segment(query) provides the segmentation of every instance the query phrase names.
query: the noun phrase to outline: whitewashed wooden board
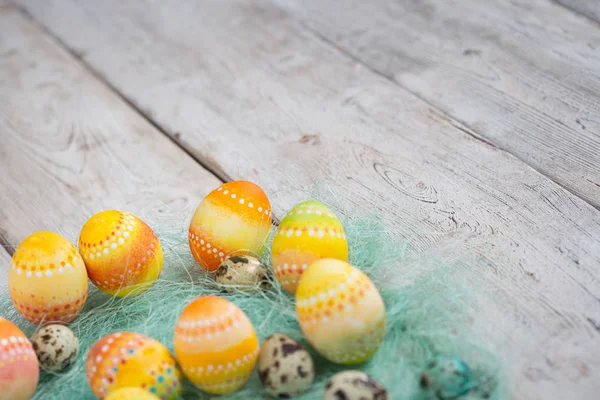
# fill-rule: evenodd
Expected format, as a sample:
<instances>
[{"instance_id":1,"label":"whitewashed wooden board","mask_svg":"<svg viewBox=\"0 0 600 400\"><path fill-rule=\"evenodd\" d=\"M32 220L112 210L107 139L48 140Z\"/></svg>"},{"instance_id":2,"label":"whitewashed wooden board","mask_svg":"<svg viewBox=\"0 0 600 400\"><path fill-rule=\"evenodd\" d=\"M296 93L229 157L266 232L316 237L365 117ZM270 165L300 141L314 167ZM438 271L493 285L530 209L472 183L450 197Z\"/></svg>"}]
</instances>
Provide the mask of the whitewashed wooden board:
<instances>
[{"instance_id":1,"label":"whitewashed wooden board","mask_svg":"<svg viewBox=\"0 0 600 400\"><path fill-rule=\"evenodd\" d=\"M412 94L361 66L268 4L243 1L170 2L133 2L28 1L19 2L37 19L91 67L189 151L223 176L259 181L271 195L278 216L295 202L309 196L303 189L326 177L339 201L355 210L378 211L397 237L409 239L409 254L416 256L428 251L447 251L480 264L472 284L497 297L484 313L496 317L492 329L506 341L504 346L515 399L594 398L600 376L600 350L597 345L600 314L598 268L600 264L600 212L507 153L474 138L473 132Z\"/></svg>"},{"instance_id":2,"label":"whitewashed wooden board","mask_svg":"<svg viewBox=\"0 0 600 400\"><path fill-rule=\"evenodd\" d=\"M204 195L219 185L219 181L138 114L104 84L96 79L73 57L45 34L19 11L5 7L0 12L0 157L2 161L0 175L0 235L8 251L12 252L21 240L36 231L51 230L63 235L75 243L82 225L92 214L107 209L123 209L150 221L161 220L161 216L173 213L188 218ZM6 276L3 272L1 281L4 285Z\"/></svg>"},{"instance_id":3,"label":"whitewashed wooden board","mask_svg":"<svg viewBox=\"0 0 600 400\"><path fill-rule=\"evenodd\" d=\"M396 1L386 0L337 2L317 0L274 0L284 9L327 41L466 125L477 136L514 155L592 204L598 208L600 203L600 26L548 0L442 0Z\"/></svg>"},{"instance_id":4,"label":"whitewashed wooden board","mask_svg":"<svg viewBox=\"0 0 600 400\"><path fill-rule=\"evenodd\" d=\"M8 288L7 284L8 284L7 280L8 268L11 261L11 256L4 248L0 248L0 296L3 296L8 293ZM0 313L1 316L5 313Z\"/></svg>"}]
</instances>

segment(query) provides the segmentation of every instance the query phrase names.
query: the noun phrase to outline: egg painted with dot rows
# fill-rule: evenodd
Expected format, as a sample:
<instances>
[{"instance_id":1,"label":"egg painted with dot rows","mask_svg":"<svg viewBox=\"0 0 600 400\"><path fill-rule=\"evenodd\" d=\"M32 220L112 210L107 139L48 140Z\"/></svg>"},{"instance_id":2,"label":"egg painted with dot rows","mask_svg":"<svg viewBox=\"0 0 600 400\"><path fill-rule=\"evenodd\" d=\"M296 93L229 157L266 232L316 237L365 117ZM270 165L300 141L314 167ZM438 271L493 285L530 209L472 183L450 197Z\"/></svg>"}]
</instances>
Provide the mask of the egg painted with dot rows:
<instances>
[{"instance_id":1,"label":"egg painted with dot rows","mask_svg":"<svg viewBox=\"0 0 600 400\"><path fill-rule=\"evenodd\" d=\"M346 262L334 259L321 259L310 265L303 275L296 293L296 310L301 329L309 343L323 356L333 362L341 364L357 364L369 359L377 350L383 341L386 329L386 317L384 303L378 291L371 281L363 272Z\"/></svg>"},{"instance_id":2,"label":"egg painted with dot rows","mask_svg":"<svg viewBox=\"0 0 600 400\"><path fill-rule=\"evenodd\" d=\"M277 278L287 292L294 294L297 286L303 273L312 262L322 258L334 258L347 262L348 256L348 245L342 224L334 213L322 203L314 200L309 200L298 204L287 213L280 224L273 239L271 260Z\"/></svg>"},{"instance_id":3,"label":"egg painted with dot rows","mask_svg":"<svg viewBox=\"0 0 600 400\"><path fill-rule=\"evenodd\" d=\"M152 229L143 221L134 215L115 210L107 210L94 215L86 222L81 231L79 239L79 251L84 261L91 281L101 290L109 294L121 297L128 295L137 295L143 293L158 279L163 267L163 253L159 240Z\"/></svg>"},{"instance_id":4,"label":"egg painted with dot rows","mask_svg":"<svg viewBox=\"0 0 600 400\"><path fill-rule=\"evenodd\" d=\"M93 344L86 356L86 375L93 392L99 399L103 399L110 393L118 389L129 387L138 387L151 393L164 400L176 399L182 394L182 376L176 365L176 361L167 348L157 341L149 337L137 333L127 332L120 332L107 335Z\"/></svg>"},{"instance_id":5,"label":"egg painted with dot rows","mask_svg":"<svg viewBox=\"0 0 600 400\"><path fill-rule=\"evenodd\" d=\"M39 367L35 352L31 344L27 338L19 328L11 322L1 317L0 319L0 398L4 399L19 400L29 400L33 395L37 387L39 376Z\"/></svg>"},{"instance_id":6,"label":"egg painted with dot rows","mask_svg":"<svg viewBox=\"0 0 600 400\"><path fill-rule=\"evenodd\" d=\"M218 296L202 296L189 303L182 312L177 322L174 337L175 354L184 374L197 388L212 394L225 394L233 392L244 386L250 377L255 366L259 349L258 339L252 324L244 312L231 302Z\"/></svg>"},{"instance_id":7,"label":"egg painted with dot rows","mask_svg":"<svg viewBox=\"0 0 600 400\"><path fill-rule=\"evenodd\" d=\"M74 245L62 236L52 232L38 232L31 235L21 242L14 254L9 268L8 285L12 301L18 312L28 321L37 325L56 322L69 323L79 314L87 298L88 290L88 278L85 266Z\"/></svg>"},{"instance_id":8,"label":"egg painted with dot rows","mask_svg":"<svg viewBox=\"0 0 600 400\"><path fill-rule=\"evenodd\" d=\"M256 184L246 181L234 181L223 184L206 196L196 209L191 221L189 229L189 244L192 254L198 263L205 269L209 271L215 271L230 253L235 252L239 255L243 255L246 250L249 254L260 255L266 242L272 221L270 203L264 191Z\"/></svg>"}]
</instances>

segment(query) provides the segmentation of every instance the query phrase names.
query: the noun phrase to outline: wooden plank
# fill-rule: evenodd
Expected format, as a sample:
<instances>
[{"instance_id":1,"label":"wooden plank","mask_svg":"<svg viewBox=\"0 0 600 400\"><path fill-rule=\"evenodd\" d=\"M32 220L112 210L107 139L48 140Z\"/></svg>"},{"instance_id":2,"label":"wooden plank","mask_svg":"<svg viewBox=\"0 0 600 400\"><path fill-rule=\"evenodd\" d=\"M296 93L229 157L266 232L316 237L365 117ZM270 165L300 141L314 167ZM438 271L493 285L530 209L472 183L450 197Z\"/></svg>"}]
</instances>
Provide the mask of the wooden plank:
<instances>
[{"instance_id":1,"label":"wooden plank","mask_svg":"<svg viewBox=\"0 0 600 400\"><path fill-rule=\"evenodd\" d=\"M2 247L0 247L0 296L3 296L8 293L8 275L9 265L11 261L11 255Z\"/></svg>"},{"instance_id":2,"label":"wooden plank","mask_svg":"<svg viewBox=\"0 0 600 400\"><path fill-rule=\"evenodd\" d=\"M595 206L600 207L600 30L597 25L547 0L485 1L476 0L372 1L351 0L342 7L336 3L317 0L274 0L313 30L351 55L466 125L478 136L516 156Z\"/></svg>"},{"instance_id":3,"label":"wooden plank","mask_svg":"<svg viewBox=\"0 0 600 400\"><path fill-rule=\"evenodd\" d=\"M18 11L4 8L0 13L0 146L1 167L0 172L0 234L11 252L23 238L36 231L51 230L63 235L75 243L82 225L92 214L105 209L124 209L150 221L164 221L162 216L175 210L189 216L202 197L219 184L218 180L173 143L88 72L72 57Z\"/></svg>"},{"instance_id":4,"label":"wooden plank","mask_svg":"<svg viewBox=\"0 0 600 400\"><path fill-rule=\"evenodd\" d=\"M572 10L585 16L590 19L600 23L600 2L596 0L553 0Z\"/></svg>"},{"instance_id":5,"label":"wooden plank","mask_svg":"<svg viewBox=\"0 0 600 400\"><path fill-rule=\"evenodd\" d=\"M600 321L600 212L510 155L467 134L468 129L406 91L352 61L269 5L246 1L131 2L31 1L22 2L29 12L106 79L197 157L235 178L253 179L269 192L277 217L298 200L307 198L315 182L322 182L348 210L378 212L394 234L406 240L409 258L433 254L472 260L480 266L473 271L472 286L495 296L481 311L486 317L473 320L494 321L485 337L503 341L515 399L593 398L600 375L600 351L597 345Z\"/></svg>"}]
</instances>

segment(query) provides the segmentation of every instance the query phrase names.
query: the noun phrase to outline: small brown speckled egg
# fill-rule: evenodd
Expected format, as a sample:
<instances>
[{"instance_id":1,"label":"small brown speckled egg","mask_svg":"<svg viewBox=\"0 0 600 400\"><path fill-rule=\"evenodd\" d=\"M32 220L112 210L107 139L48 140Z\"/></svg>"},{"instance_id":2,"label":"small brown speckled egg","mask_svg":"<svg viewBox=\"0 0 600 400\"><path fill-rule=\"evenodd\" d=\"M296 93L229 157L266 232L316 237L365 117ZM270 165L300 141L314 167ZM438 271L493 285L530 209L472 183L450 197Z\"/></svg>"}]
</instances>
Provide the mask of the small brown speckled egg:
<instances>
[{"instance_id":1,"label":"small brown speckled egg","mask_svg":"<svg viewBox=\"0 0 600 400\"><path fill-rule=\"evenodd\" d=\"M251 290L259 288L266 288L271 287L268 278L268 268L256 257L244 255L245 256L231 256L224 261L216 271L216 281L225 286L225 290L228 292Z\"/></svg>"},{"instance_id":2,"label":"small brown speckled egg","mask_svg":"<svg viewBox=\"0 0 600 400\"><path fill-rule=\"evenodd\" d=\"M337 400L341 399L348 400L388 400L388 392L380 383L370 377L365 372L354 370L349 370L338 373L331 377L327 383L325 389L323 396L323 400Z\"/></svg>"},{"instance_id":3,"label":"small brown speckled egg","mask_svg":"<svg viewBox=\"0 0 600 400\"><path fill-rule=\"evenodd\" d=\"M305 391L312 385L314 378L314 364L310 355L302 346L292 339L282 334L274 334L265 340L262 344L258 358L259 377L266 390L271 396L279 398L289 398Z\"/></svg>"},{"instance_id":4,"label":"small brown speckled egg","mask_svg":"<svg viewBox=\"0 0 600 400\"><path fill-rule=\"evenodd\" d=\"M41 368L47 371L56 372L63 370L70 366L76 360L79 350L79 343L78 339L75 335L68 327L62 325L54 324L45 326L39 330L32 336L30 340L38 358Z\"/></svg>"}]
</instances>

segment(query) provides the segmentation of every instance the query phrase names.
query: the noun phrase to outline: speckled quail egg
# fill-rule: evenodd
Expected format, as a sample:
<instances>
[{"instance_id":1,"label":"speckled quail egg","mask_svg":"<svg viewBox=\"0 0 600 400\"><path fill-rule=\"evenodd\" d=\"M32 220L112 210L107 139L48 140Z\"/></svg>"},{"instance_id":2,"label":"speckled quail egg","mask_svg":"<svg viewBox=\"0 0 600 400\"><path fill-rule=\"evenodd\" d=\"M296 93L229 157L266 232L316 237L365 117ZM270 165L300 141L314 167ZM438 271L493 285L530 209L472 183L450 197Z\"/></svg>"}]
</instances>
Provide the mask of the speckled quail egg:
<instances>
[{"instance_id":1,"label":"speckled quail egg","mask_svg":"<svg viewBox=\"0 0 600 400\"><path fill-rule=\"evenodd\" d=\"M56 372L63 370L70 366L75 360L79 351L79 340L69 328L63 325L53 324L40 328L30 339L30 340L38 358L41 368L47 371Z\"/></svg>"},{"instance_id":2,"label":"speckled quail egg","mask_svg":"<svg viewBox=\"0 0 600 400\"><path fill-rule=\"evenodd\" d=\"M338 373L331 377L327 382L323 396L323 400L388 400L388 392L379 382L373 379L363 372L355 370L351 370Z\"/></svg>"},{"instance_id":3,"label":"speckled quail egg","mask_svg":"<svg viewBox=\"0 0 600 400\"><path fill-rule=\"evenodd\" d=\"M446 356L437 356L429 361L426 367L420 377L420 387L425 391L435 393L436 397L440 399L451 399L466 394L473 386L471 370L467 364L459 358Z\"/></svg>"},{"instance_id":4,"label":"speckled quail egg","mask_svg":"<svg viewBox=\"0 0 600 400\"><path fill-rule=\"evenodd\" d=\"M302 346L292 339L282 334L274 334L267 338L263 343L259 352L258 361L259 376L262 383L266 390L271 396L279 398L289 398L306 390L312 385L314 378L314 364L310 355Z\"/></svg>"},{"instance_id":5,"label":"speckled quail egg","mask_svg":"<svg viewBox=\"0 0 600 400\"><path fill-rule=\"evenodd\" d=\"M225 286L225 290L229 292L249 290L260 288L266 288L270 287L270 283L268 279L268 269L260 260L252 256L245 255L243 256L231 256L224 261L216 271L216 281Z\"/></svg>"}]
</instances>

